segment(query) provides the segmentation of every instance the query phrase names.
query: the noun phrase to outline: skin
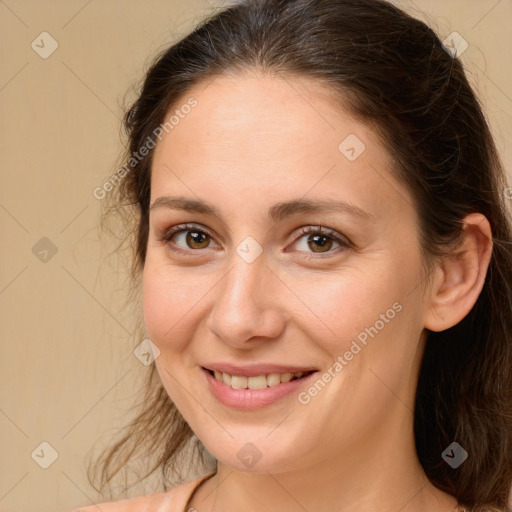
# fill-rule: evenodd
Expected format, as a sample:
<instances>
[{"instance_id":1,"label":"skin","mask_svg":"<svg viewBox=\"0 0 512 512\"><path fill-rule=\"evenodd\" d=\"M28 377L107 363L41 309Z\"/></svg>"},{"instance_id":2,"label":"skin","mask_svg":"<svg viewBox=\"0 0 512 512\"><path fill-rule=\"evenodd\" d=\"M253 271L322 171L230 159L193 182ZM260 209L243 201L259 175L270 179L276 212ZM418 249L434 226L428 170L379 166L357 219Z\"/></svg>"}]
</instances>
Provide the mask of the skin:
<instances>
[{"instance_id":1,"label":"skin","mask_svg":"<svg viewBox=\"0 0 512 512\"><path fill-rule=\"evenodd\" d=\"M409 192L391 176L391 156L371 128L334 105L330 91L317 82L295 77L282 78L249 72L237 75L223 75L190 90L176 108L193 95L199 104L162 138L155 150L152 173L151 204L160 196L181 196L209 201L220 211L223 221L210 215L159 207L151 210L147 257L143 274L143 312L148 335L161 352L155 362L165 389L199 439L218 461L218 474L200 486L188 504L200 512L221 511L353 512L357 511L450 512L457 505L455 498L429 484L415 452L413 430L413 403L427 327L435 332L451 327L467 315L481 291L492 251L491 227L483 214L468 215L462 256L445 258L434 270L426 291L418 235L418 219ZM322 374L345 352L361 331L371 326L397 302L403 307L308 404L300 404L295 393L257 411L239 411L222 405L210 393L199 367L208 362L266 362L315 366ZM267 209L277 202L300 198L348 200L375 217L366 223L341 212L299 213L273 224L266 218ZM300 227L320 225L335 231L352 242L348 247L315 245L312 234L293 237ZM180 223L194 223L213 234L200 244L187 245L187 232L175 235L171 242L158 241L158 234ZM367 147L355 161L349 161L337 147L350 134L355 134ZM250 264L238 255L236 248L249 235L263 248L263 253ZM237 457L238 451L249 441L261 452L261 459L250 468ZM172 246L194 253L189 258L171 250Z\"/></svg>"}]
</instances>

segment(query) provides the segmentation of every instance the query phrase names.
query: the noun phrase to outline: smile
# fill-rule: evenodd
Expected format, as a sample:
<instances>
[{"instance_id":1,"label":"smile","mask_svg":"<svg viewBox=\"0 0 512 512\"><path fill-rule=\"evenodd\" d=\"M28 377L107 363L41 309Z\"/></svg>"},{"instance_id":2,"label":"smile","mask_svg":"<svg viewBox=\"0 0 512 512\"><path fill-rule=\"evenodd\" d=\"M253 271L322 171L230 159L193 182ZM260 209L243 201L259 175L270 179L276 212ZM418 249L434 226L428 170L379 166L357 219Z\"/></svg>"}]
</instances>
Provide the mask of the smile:
<instances>
[{"instance_id":1,"label":"smile","mask_svg":"<svg viewBox=\"0 0 512 512\"><path fill-rule=\"evenodd\" d=\"M274 373L250 376L233 375L222 372L209 370L203 367L201 371L205 377L207 386L212 396L223 405L240 410L255 410L267 407L294 393L299 393L303 387L308 385L317 371L310 371L290 373Z\"/></svg>"},{"instance_id":2,"label":"smile","mask_svg":"<svg viewBox=\"0 0 512 512\"><path fill-rule=\"evenodd\" d=\"M277 385L301 378L314 372L303 372L301 371L293 373L288 372L280 374L278 373L272 373L249 377L245 376L232 375L227 373L216 371L209 371L219 381L235 389L249 389L254 390L277 386Z\"/></svg>"}]
</instances>

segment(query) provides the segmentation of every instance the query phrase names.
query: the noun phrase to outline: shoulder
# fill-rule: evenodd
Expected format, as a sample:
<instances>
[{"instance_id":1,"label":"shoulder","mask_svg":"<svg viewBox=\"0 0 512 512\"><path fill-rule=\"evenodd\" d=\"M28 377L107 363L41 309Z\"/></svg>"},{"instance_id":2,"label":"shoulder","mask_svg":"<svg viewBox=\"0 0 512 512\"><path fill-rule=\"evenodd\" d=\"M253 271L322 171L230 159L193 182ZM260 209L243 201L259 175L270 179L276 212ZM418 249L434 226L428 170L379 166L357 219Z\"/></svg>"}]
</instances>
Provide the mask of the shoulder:
<instances>
[{"instance_id":1,"label":"shoulder","mask_svg":"<svg viewBox=\"0 0 512 512\"><path fill-rule=\"evenodd\" d=\"M79 508L72 511L73 512L133 512L137 511L144 512L152 510L159 510L155 507L160 507L162 504L163 498L166 494L160 493L128 499L119 500L121 501L99 503L95 505ZM180 486L173 489L167 494L170 495L181 486Z\"/></svg>"},{"instance_id":2,"label":"shoulder","mask_svg":"<svg viewBox=\"0 0 512 512\"><path fill-rule=\"evenodd\" d=\"M180 485L179 485L164 493L159 493L122 500L114 502L106 502L93 505L72 510L71 512L185 512L184 509L190 497L197 487L205 480L211 477L215 473L210 473Z\"/></svg>"}]
</instances>

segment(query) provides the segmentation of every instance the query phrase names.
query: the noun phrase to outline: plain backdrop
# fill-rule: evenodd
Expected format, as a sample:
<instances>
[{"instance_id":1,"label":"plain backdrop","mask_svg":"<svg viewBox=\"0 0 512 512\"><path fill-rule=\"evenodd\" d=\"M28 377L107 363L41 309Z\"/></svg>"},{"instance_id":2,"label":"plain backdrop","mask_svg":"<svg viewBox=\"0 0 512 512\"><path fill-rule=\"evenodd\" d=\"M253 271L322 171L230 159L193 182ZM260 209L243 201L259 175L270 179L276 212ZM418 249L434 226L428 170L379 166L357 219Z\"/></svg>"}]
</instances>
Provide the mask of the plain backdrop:
<instances>
[{"instance_id":1,"label":"plain backdrop","mask_svg":"<svg viewBox=\"0 0 512 512\"><path fill-rule=\"evenodd\" d=\"M136 345L131 317L124 306L126 273L107 262L98 229L100 202L92 193L116 170L121 149L120 132L123 99L131 86L139 80L157 52L189 32L199 20L223 4L213 0L0 0L0 130L1 170L0 205L1 262L0 269L1 346L0 371L2 382L0 394L0 511L5 512L68 512L75 507L92 504L96 497L85 476L85 463L92 449L99 450L127 420L127 410L137 397L146 368L132 353ZM460 58L484 106L508 173L512 162L512 72L510 63L512 4L509 0L411 0L394 2L431 25L443 40L456 30L470 45ZM145 487L135 488L130 495L153 493L158 482L149 480Z\"/></svg>"}]
</instances>

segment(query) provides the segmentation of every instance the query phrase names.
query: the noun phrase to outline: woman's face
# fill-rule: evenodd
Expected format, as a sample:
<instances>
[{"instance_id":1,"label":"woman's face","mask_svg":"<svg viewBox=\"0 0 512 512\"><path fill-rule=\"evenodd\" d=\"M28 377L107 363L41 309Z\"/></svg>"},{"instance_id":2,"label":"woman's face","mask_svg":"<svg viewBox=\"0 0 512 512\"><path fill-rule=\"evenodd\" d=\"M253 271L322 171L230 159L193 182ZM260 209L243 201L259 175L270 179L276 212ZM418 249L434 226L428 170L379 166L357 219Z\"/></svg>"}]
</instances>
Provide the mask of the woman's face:
<instances>
[{"instance_id":1,"label":"woman's face","mask_svg":"<svg viewBox=\"0 0 512 512\"><path fill-rule=\"evenodd\" d=\"M422 275L417 218L409 193L390 175L391 159L373 130L337 108L327 90L310 80L249 74L234 76L225 75L191 90L175 108L179 114L155 149L151 182L150 229L143 278L143 312L148 335L160 352L155 362L165 389L199 439L219 461L241 471L280 472L345 457L360 457L395 447L396 442L412 442L412 411L418 370L422 354L425 305L421 292ZM230 385L216 380L203 368L216 368L235 376ZM287 382L288 374L301 370L317 370L307 377ZM186 222L187 227L161 241L170 228ZM183 107L192 96L197 103L193 108ZM337 202L356 208L325 206ZM227 383L231 377L217 373Z\"/></svg>"}]
</instances>

